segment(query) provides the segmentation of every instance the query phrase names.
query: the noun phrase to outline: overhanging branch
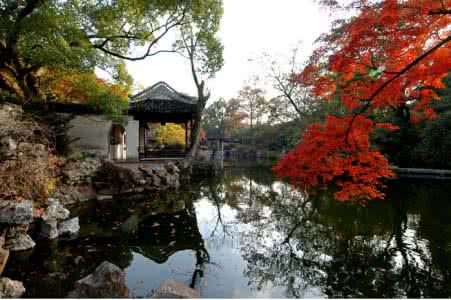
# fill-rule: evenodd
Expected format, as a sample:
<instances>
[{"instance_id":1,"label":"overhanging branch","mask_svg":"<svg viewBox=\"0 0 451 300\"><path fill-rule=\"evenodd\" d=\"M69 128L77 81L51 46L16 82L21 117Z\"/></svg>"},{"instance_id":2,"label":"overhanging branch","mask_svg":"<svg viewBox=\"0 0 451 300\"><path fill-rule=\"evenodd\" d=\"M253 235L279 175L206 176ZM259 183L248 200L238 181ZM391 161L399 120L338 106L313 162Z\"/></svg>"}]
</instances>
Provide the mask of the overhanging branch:
<instances>
[{"instance_id":1,"label":"overhanging branch","mask_svg":"<svg viewBox=\"0 0 451 300\"><path fill-rule=\"evenodd\" d=\"M429 11L429 15L444 15L451 14L451 9L436 9L438 10L433 10Z\"/></svg>"},{"instance_id":2,"label":"overhanging branch","mask_svg":"<svg viewBox=\"0 0 451 300\"><path fill-rule=\"evenodd\" d=\"M448 36L447 38L441 41L418 57L404 68L400 71L394 76L385 82L377 89L371 94L369 98L365 100L366 104L360 109L358 113L354 114L348 127L346 133L346 141L349 145L349 134L356 117L360 115L366 111L370 106L375 97L381 92L390 84L396 80L411 69L421 61L435 51L447 43L451 41L451 36Z\"/></svg>"},{"instance_id":3,"label":"overhanging branch","mask_svg":"<svg viewBox=\"0 0 451 300\"><path fill-rule=\"evenodd\" d=\"M164 24L152 29L152 34L164 28L164 29L156 38L151 41L147 47L146 52L142 55L133 57L119 53L105 47L109 44L108 43L115 39L140 40L144 40L143 38L136 36L127 34L121 35L105 36L101 36L94 34L89 35L88 38L104 38L101 44L94 44L93 47L109 55L126 60L132 61L136 61L145 59L146 57L150 57L160 53L172 53L177 52L181 49L163 50L159 50L151 53L152 48L172 29L177 26L181 26L188 22L184 22L187 10L186 6L181 13L176 16L175 12L169 16Z\"/></svg>"}]
</instances>

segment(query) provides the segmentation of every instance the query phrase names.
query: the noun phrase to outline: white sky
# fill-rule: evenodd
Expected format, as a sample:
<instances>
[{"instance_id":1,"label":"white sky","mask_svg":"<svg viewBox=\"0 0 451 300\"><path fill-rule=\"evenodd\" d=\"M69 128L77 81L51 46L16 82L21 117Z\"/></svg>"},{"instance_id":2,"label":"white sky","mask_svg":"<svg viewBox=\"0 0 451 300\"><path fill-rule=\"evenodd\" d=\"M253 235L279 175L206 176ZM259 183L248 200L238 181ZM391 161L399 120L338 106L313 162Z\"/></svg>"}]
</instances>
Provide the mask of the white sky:
<instances>
[{"instance_id":1,"label":"white sky","mask_svg":"<svg viewBox=\"0 0 451 300\"><path fill-rule=\"evenodd\" d=\"M224 0L224 14L219 35L224 45L224 66L215 78L207 81L207 86L213 94L210 101L222 97L228 99L235 96L242 86L254 75L263 73L258 58L265 52L275 57L284 58L290 57L290 50L302 41L300 55L303 59L307 58L313 49L313 43L320 34L329 30L331 23L328 12L321 8L312 0ZM195 88L191 75L188 62L182 57L176 54L159 54L142 61L126 63L128 70L137 84L147 87L159 81L165 81L180 92L184 92L195 96ZM172 42L168 41L160 47L169 48Z\"/></svg>"}]
</instances>

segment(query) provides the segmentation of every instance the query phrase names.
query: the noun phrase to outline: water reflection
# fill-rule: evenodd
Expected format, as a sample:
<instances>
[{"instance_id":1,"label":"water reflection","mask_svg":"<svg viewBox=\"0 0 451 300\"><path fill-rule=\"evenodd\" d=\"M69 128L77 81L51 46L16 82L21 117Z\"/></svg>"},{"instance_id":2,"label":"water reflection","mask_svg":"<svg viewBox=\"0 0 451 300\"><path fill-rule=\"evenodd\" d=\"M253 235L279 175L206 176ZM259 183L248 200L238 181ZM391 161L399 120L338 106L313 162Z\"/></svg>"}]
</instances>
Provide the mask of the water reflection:
<instances>
[{"instance_id":1,"label":"water reflection","mask_svg":"<svg viewBox=\"0 0 451 300\"><path fill-rule=\"evenodd\" d=\"M228 204L238 213L228 222L240 224L238 234L241 254L246 263L244 277L255 285L257 291L277 286L283 289L283 296L292 297L450 297L451 293L449 279L450 273L451 209L447 193L448 183L395 182L389 190L387 200L373 203L366 208L345 206L335 202L327 192L312 199L286 185L269 180L270 176L262 176L262 169L253 174L247 170L240 175L228 174L216 188L210 198L217 198L214 202Z\"/></svg>"},{"instance_id":2,"label":"water reflection","mask_svg":"<svg viewBox=\"0 0 451 300\"><path fill-rule=\"evenodd\" d=\"M426 183L397 181L388 189L386 200L372 203L367 207L348 207L334 201L327 192L312 198L283 183L275 181L269 169L227 169L224 176L191 183L180 193L153 195L147 199L123 199L113 202L92 203L79 211L82 223L80 237L76 240L42 244L31 252L15 257L8 263L5 276L25 281L28 297L62 297L72 288L75 281L91 272L105 259L126 270L128 284L135 296L144 297L164 280L172 278L200 289L203 297L435 297L451 297L451 209L447 193L451 185L443 182Z\"/></svg>"},{"instance_id":3,"label":"water reflection","mask_svg":"<svg viewBox=\"0 0 451 300\"><path fill-rule=\"evenodd\" d=\"M199 230L191 193L181 193L176 195L158 195L152 199L144 199L132 201L128 199L119 199L112 202L91 203L75 213L80 215L81 229L79 237L75 240L63 240L48 242L40 241L35 249L27 253L14 255L8 265L5 276L23 280L27 289L26 297L64 297L73 286L75 281L92 272L102 261L107 260L126 270L135 269L127 273L130 287L135 296L147 296L153 288L158 287L160 282L155 281L149 286L144 285L152 271L154 266L147 264L148 270L143 270L138 266L144 261L150 261L157 265L169 266L170 258L177 256L182 259L179 265L184 265L181 276L183 281L194 287L203 275L203 266L209 263L210 258ZM170 271L163 279L171 277ZM56 288L47 289L48 284Z\"/></svg>"}]
</instances>

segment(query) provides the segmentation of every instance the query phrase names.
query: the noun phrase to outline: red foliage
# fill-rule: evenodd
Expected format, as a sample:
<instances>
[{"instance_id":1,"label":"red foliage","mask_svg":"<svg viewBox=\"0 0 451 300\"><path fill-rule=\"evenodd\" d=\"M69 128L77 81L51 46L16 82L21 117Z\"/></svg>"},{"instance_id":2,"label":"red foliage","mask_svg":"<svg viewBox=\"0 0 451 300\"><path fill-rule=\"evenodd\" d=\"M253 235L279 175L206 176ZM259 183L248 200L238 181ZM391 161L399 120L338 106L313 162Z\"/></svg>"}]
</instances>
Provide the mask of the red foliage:
<instances>
[{"instance_id":1,"label":"red foliage","mask_svg":"<svg viewBox=\"0 0 451 300\"><path fill-rule=\"evenodd\" d=\"M302 140L301 144L285 156L282 160L274 169L279 176L289 178L293 185L305 188L325 187L333 180L340 179L335 183L343 189L334 194L338 200L367 200L384 196L378 189L383 186L378 179L394 175L389 166L387 161L382 154L371 148L369 136L374 130L372 121L363 116L356 116L347 139L346 135L352 118L338 118L329 116L324 124L315 124L309 127Z\"/></svg>"},{"instance_id":2,"label":"red foliage","mask_svg":"<svg viewBox=\"0 0 451 300\"><path fill-rule=\"evenodd\" d=\"M378 1L354 0L354 7L361 7L357 16L347 21L340 20L330 34L321 36L319 40L320 46L314 52L307 67L299 74L293 75L293 80L311 88L313 94L329 99L339 96L347 112L344 118L328 117L324 125L316 124L308 128L299 146L284 157L275 170L280 177L289 177L292 183L302 188L325 187L331 182L342 188L335 195L338 200L365 200L382 197L380 179L394 176L389 167L389 163L377 149L372 149L369 140L376 127L392 130L398 129L391 124L375 124L368 116L376 109L409 105L412 110L412 122L417 121L421 117L432 120L436 116L430 104L438 98L433 88L443 87L441 80L451 68L450 28L451 22L447 0L386 0Z\"/></svg>"}]
</instances>

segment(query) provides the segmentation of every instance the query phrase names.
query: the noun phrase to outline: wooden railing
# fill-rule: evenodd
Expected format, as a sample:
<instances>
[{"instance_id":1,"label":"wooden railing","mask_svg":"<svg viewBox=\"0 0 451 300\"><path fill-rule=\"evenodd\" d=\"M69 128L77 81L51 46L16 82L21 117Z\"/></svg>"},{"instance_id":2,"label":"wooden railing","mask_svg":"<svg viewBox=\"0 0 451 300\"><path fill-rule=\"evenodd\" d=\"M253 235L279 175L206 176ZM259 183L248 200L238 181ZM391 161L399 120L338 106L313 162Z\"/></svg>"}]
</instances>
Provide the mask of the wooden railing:
<instances>
[{"instance_id":1,"label":"wooden railing","mask_svg":"<svg viewBox=\"0 0 451 300\"><path fill-rule=\"evenodd\" d=\"M408 168L406 168L392 167L392 170L396 173L397 173L399 177L417 178L432 179L446 179L451 180L451 170L433 169Z\"/></svg>"},{"instance_id":2,"label":"wooden railing","mask_svg":"<svg viewBox=\"0 0 451 300\"><path fill-rule=\"evenodd\" d=\"M139 147L138 149L139 155L139 159L142 160L156 159L167 158L183 158L187 155L187 150L185 149L157 149L150 147Z\"/></svg>"}]
</instances>

